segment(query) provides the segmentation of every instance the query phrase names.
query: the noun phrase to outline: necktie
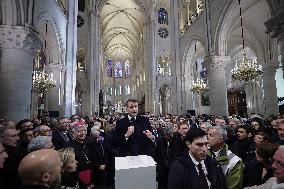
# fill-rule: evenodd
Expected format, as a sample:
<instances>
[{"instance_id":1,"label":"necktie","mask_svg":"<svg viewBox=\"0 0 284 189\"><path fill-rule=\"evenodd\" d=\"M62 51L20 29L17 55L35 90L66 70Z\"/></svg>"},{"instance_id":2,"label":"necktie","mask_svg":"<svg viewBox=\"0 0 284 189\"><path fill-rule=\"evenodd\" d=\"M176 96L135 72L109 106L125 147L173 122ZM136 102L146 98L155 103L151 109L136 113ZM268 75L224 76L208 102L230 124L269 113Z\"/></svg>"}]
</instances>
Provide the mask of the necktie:
<instances>
[{"instance_id":1,"label":"necktie","mask_svg":"<svg viewBox=\"0 0 284 189\"><path fill-rule=\"evenodd\" d=\"M198 188L203 189L209 189L207 181L206 176L202 167L202 165L200 162L197 166L199 173L200 183L200 187Z\"/></svg>"},{"instance_id":2,"label":"necktie","mask_svg":"<svg viewBox=\"0 0 284 189\"><path fill-rule=\"evenodd\" d=\"M69 137L68 139L67 133L62 133L63 138L66 143L69 142Z\"/></svg>"},{"instance_id":3,"label":"necktie","mask_svg":"<svg viewBox=\"0 0 284 189\"><path fill-rule=\"evenodd\" d=\"M156 129L154 129L153 132L155 137L158 137L158 133Z\"/></svg>"},{"instance_id":4,"label":"necktie","mask_svg":"<svg viewBox=\"0 0 284 189\"><path fill-rule=\"evenodd\" d=\"M135 120L135 118L133 117L129 120L132 125L134 124Z\"/></svg>"}]
</instances>

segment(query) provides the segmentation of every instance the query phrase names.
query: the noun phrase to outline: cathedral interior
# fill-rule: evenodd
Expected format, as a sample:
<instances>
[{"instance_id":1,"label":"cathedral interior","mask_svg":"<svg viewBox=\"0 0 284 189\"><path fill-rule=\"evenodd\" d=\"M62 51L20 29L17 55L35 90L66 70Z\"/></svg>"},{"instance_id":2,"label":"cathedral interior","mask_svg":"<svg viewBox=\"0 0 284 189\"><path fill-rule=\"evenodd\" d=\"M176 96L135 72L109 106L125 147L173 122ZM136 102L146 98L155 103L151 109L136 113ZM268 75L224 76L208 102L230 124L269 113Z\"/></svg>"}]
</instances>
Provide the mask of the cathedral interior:
<instances>
[{"instance_id":1,"label":"cathedral interior","mask_svg":"<svg viewBox=\"0 0 284 189\"><path fill-rule=\"evenodd\" d=\"M46 111L55 117L68 116L75 114L86 115L122 113L126 111L124 102L131 97L138 100L140 113L183 115L187 113L197 114L232 115L249 115L253 113L266 115L283 113L284 95L284 0L135 0L0 0L0 118L16 120L27 118L34 118ZM246 73L237 71L249 68Z\"/></svg>"}]
</instances>

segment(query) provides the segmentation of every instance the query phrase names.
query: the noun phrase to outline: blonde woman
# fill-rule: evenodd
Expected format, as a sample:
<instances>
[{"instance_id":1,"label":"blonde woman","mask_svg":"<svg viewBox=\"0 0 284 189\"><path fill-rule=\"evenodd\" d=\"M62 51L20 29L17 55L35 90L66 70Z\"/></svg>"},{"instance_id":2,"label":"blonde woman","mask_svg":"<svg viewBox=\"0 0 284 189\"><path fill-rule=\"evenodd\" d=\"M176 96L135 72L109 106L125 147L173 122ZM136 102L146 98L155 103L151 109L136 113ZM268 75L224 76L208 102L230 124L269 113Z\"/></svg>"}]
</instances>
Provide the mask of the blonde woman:
<instances>
[{"instance_id":1,"label":"blonde woman","mask_svg":"<svg viewBox=\"0 0 284 189\"><path fill-rule=\"evenodd\" d=\"M77 166L77 161L75 160L75 156L74 149L72 148L63 148L58 151L60 155L62 163L63 163L62 169L61 180L61 189L79 189L78 180L78 174L76 170Z\"/></svg>"}]
</instances>

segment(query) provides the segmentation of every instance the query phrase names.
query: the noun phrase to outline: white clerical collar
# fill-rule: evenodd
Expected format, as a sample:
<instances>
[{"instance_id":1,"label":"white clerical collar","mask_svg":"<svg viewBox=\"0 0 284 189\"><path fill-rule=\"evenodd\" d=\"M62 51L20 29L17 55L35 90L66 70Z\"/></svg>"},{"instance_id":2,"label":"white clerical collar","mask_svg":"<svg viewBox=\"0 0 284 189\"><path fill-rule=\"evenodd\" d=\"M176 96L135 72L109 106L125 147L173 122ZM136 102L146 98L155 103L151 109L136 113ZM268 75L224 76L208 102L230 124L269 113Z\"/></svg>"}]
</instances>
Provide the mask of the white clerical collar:
<instances>
[{"instance_id":1,"label":"white clerical collar","mask_svg":"<svg viewBox=\"0 0 284 189\"><path fill-rule=\"evenodd\" d=\"M133 118L136 120L136 115L135 117L130 117L132 116L128 115L128 119L131 120Z\"/></svg>"}]
</instances>

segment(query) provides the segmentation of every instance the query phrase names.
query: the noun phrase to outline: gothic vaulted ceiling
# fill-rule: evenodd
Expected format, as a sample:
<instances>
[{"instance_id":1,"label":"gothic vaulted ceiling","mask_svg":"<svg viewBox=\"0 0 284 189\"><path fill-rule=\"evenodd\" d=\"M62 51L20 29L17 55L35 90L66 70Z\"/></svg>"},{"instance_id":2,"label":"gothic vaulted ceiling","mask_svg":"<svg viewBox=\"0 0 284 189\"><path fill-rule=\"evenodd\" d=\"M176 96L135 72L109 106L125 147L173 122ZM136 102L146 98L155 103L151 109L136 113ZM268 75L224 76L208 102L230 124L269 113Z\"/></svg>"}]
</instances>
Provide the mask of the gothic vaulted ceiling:
<instances>
[{"instance_id":1,"label":"gothic vaulted ceiling","mask_svg":"<svg viewBox=\"0 0 284 189\"><path fill-rule=\"evenodd\" d=\"M120 60L133 59L138 49L137 49L142 37L144 18L142 11L138 5L132 0L109 0L106 4L102 9L101 14L101 22L102 40L103 50L106 56L111 58Z\"/></svg>"}]
</instances>

